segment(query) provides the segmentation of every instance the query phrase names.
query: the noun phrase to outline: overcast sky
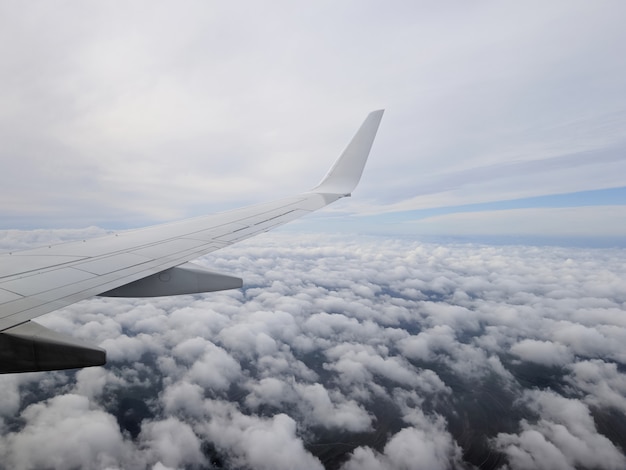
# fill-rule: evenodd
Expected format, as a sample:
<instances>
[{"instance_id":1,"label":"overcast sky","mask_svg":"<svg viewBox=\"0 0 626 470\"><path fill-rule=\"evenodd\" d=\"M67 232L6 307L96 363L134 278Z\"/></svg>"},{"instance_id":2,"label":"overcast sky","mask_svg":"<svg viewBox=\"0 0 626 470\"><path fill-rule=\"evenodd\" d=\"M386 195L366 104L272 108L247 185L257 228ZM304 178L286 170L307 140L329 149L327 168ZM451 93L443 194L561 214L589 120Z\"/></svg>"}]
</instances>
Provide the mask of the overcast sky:
<instances>
[{"instance_id":1,"label":"overcast sky","mask_svg":"<svg viewBox=\"0 0 626 470\"><path fill-rule=\"evenodd\" d=\"M626 236L626 107L625 4L619 1L567 1L546 2L427 2L321 1L306 4L286 1L256 2L82 2L0 2L0 209L3 228L86 227L126 228L232 208L308 189L317 183L371 109L387 109L361 184L351 200L335 205L325 217L337 212L351 214L352 229L375 231L384 222L390 232L445 235L514 235L521 230L532 235Z\"/></svg>"}]
</instances>

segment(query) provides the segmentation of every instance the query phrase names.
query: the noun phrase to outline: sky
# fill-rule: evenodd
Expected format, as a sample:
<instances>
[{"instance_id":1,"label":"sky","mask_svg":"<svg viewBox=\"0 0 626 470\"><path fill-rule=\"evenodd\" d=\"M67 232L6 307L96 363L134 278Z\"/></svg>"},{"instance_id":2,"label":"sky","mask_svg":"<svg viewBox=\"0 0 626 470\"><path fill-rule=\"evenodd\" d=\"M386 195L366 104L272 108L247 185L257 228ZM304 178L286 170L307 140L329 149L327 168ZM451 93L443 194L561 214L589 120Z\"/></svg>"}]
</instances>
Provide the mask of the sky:
<instances>
[{"instance_id":1,"label":"sky","mask_svg":"<svg viewBox=\"0 0 626 470\"><path fill-rule=\"evenodd\" d=\"M197 260L210 269L244 278L244 289L202 295L140 299L93 298L36 319L45 326L107 349L108 365L75 371L0 375L0 468L176 469L180 468L263 469L626 469L626 251L626 61L623 1L487 2L322 1L312 2L112 1L0 2L0 251L19 250L235 208L301 192L316 185L371 110L386 110L360 185L351 197L279 229Z\"/></svg>"},{"instance_id":2,"label":"sky","mask_svg":"<svg viewBox=\"0 0 626 470\"><path fill-rule=\"evenodd\" d=\"M487 2L320 1L310 5L284 1L186 2L72 2L0 2L0 162L0 208L3 229L70 228L98 227L124 229L218 211L302 192L316 185L371 109L387 109L361 184L351 201L344 201L301 227L314 230L388 233L433 236L511 236L606 239L617 245L625 234L626 60L621 46L626 40L621 20L626 8L620 1L565 1L506 4Z\"/></svg>"}]
</instances>

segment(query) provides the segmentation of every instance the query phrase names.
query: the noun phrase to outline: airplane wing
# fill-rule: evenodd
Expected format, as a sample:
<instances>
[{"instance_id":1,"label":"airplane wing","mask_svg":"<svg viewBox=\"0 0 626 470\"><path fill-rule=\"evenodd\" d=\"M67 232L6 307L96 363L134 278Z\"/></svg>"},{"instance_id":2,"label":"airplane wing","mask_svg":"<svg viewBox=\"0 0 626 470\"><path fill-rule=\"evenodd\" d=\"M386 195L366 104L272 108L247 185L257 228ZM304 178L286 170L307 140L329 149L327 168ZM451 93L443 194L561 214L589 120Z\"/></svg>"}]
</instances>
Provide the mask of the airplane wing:
<instances>
[{"instance_id":1,"label":"airplane wing","mask_svg":"<svg viewBox=\"0 0 626 470\"><path fill-rule=\"evenodd\" d=\"M105 364L106 351L75 339L50 330L32 321L36 317L94 296L143 297L197 293L242 287L242 279L209 271L190 261L229 245L267 231L321 208L343 197L349 196L358 183L384 111L378 110L369 114L347 147L317 187L307 192L268 203L256 205L232 211L107 235L103 237L15 252L0 254L0 373L65 369Z\"/></svg>"}]
</instances>

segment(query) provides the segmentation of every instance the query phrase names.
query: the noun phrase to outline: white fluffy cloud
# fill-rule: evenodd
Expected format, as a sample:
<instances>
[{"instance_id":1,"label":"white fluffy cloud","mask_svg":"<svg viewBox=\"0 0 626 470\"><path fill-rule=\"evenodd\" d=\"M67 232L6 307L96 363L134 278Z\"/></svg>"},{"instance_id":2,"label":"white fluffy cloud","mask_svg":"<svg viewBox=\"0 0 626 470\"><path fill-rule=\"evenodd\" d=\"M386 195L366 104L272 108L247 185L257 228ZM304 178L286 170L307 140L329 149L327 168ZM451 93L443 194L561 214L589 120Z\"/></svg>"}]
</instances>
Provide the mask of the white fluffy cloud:
<instances>
[{"instance_id":1,"label":"white fluffy cloud","mask_svg":"<svg viewBox=\"0 0 626 470\"><path fill-rule=\"evenodd\" d=\"M3 464L10 468L42 468L51 467L63 469L82 468L100 469L110 467L121 461L132 461L132 445L125 440L114 417L100 409L94 408L86 397L72 394L64 394L52 398L48 401L32 404L22 411L21 416L25 423L21 431L5 434L0 445Z\"/></svg>"},{"instance_id":2,"label":"white fluffy cloud","mask_svg":"<svg viewBox=\"0 0 626 470\"><path fill-rule=\"evenodd\" d=\"M537 413L539 419L533 423L523 420L521 424L522 430L519 435L499 434L495 441L497 447L508 455L514 468L541 469L561 469L588 468L618 469L626 467L626 458L610 440L598 433L595 423L587 406L578 400L565 398L552 392L536 391L526 391L524 397L528 402L530 409Z\"/></svg>"},{"instance_id":3,"label":"white fluffy cloud","mask_svg":"<svg viewBox=\"0 0 626 470\"><path fill-rule=\"evenodd\" d=\"M461 451L448 433L430 429L425 430L407 427L392 436L385 446L383 453L378 453L369 448L360 447L356 449L347 463L342 466L342 470L375 469L396 469L400 470L419 469L445 470L455 466L461 465Z\"/></svg>"},{"instance_id":4,"label":"white fluffy cloud","mask_svg":"<svg viewBox=\"0 0 626 470\"><path fill-rule=\"evenodd\" d=\"M511 353L519 357L523 360L545 365L550 366L554 366L558 365L562 366L572 362L573 356L567 347L561 344L545 341L525 339L511 346Z\"/></svg>"},{"instance_id":5,"label":"white fluffy cloud","mask_svg":"<svg viewBox=\"0 0 626 470\"><path fill-rule=\"evenodd\" d=\"M208 404L211 417L209 421L199 426L199 431L218 446L224 449L231 455L234 464L262 469L319 469L323 468L319 461L305 450L302 440L296 435L297 427L296 422L290 417L285 414L277 414L270 418L264 418L242 414L229 403L219 402L212 402Z\"/></svg>"},{"instance_id":6,"label":"white fluffy cloud","mask_svg":"<svg viewBox=\"0 0 626 470\"><path fill-rule=\"evenodd\" d=\"M187 466L202 465L207 463L200 449L201 444L200 440L189 425L171 417L164 420L146 423L142 428L141 434L139 438L152 455L150 460L157 462L172 468Z\"/></svg>"}]
</instances>

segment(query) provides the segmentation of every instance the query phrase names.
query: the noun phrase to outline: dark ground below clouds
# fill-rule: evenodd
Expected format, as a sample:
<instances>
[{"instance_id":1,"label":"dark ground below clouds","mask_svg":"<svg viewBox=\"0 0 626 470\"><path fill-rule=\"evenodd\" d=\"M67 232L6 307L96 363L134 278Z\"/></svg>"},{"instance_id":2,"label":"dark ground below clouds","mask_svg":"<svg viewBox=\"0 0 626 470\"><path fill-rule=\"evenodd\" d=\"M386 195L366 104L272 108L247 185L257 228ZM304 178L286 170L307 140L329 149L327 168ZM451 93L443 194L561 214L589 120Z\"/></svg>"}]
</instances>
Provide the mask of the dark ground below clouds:
<instances>
[{"instance_id":1,"label":"dark ground below clouds","mask_svg":"<svg viewBox=\"0 0 626 470\"><path fill-rule=\"evenodd\" d=\"M490 447L489 440L501 432L510 433L518 432L519 420L524 419L532 422L538 418L516 400L522 389L550 389L567 396L567 384L562 380L564 375L562 369L514 361L505 362L506 358L502 358L506 368L515 376L520 389L513 390L494 374L474 382L463 380L443 365L435 363L413 365L433 370L452 390L452 395L436 402L427 399L421 407L426 414L437 413L445 417L448 430L462 449L464 463L486 470L499 468L507 462L506 457ZM379 399L367 403L367 411L376 418L373 432L358 432L334 431L318 427L308 428L303 436L307 450L317 457L327 469L338 469L358 446L368 446L381 452L389 438L407 425L402 419L402 414L392 400ZM157 399L161 389L161 378L152 355L144 355L141 361L145 367L141 374L145 386L130 388L107 387L102 398L104 408L116 417L120 430L134 439L138 438L143 420L157 417L160 412ZM591 407L597 429L622 450L626 451L626 423L618 413ZM228 455L223 453L210 442L202 442L202 451L213 468L230 468ZM247 408L244 402L246 392L233 385L228 393L228 399L238 403L243 411ZM25 390L23 408L42 398L33 384L30 391ZM292 410L266 407L256 410L256 414L269 416L281 412L289 414ZM376 382L391 391L395 384L381 378ZM118 363L107 367L112 369L133 367L133 364ZM305 361L314 369L323 370L321 362L316 365L311 363L312 356ZM10 428L20 428L18 422L8 423ZM66 372L70 383L75 372Z\"/></svg>"}]
</instances>

